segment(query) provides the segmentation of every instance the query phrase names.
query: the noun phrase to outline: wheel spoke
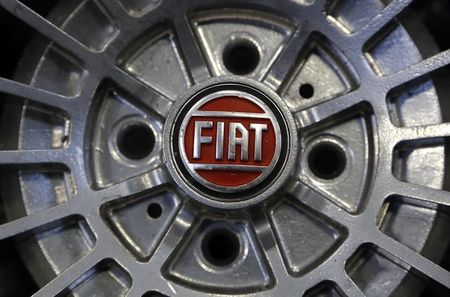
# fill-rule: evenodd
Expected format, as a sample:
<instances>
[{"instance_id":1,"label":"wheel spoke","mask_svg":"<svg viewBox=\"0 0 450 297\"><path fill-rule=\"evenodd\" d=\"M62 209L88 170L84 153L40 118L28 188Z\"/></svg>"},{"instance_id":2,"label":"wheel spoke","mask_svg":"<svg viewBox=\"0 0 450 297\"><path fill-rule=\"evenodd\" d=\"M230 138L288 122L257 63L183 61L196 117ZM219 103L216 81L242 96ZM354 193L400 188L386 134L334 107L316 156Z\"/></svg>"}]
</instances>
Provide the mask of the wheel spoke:
<instances>
[{"instance_id":1,"label":"wheel spoke","mask_svg":"<svg viewBox=\"0 0 450 297\"><path fill-rule=\"evenodd\" d=\"M105 204L118 199L125 197L131 196L142 192L151 190L166 184L171 181L171 177L167 173L162 167L158 167L145 174L141 175L120 183L113 185L99 191L94 192L95 195L103 198L99 200L99 204Z\"/></svg>"},{"instance_id":2,"label":"wheel spoke","mask_svg":"<svg viewBox=\"0 0 450 297\"><path fill-rule=\"evenodd\" d=\"M339 273L335 273L336 278L334 280L340 289L344 292L346 296L351 297L366 297L366 296L350 277L348 275L345 270Z\"/></svg>"},{"instance_id":3,"label":"wheel spoke","mask_svg":"<svg viewBox=\"0 0 450 297\"><path fill-rule=\"evenodd\" d=\"M173 102L161 94L152 89L144 83L133 77L127 73L123 70L110 63L105 63L105 76L110 75L111 79L128 92L128 93L133 95L133 98L143 105L150 108L155 112L161 116L165 118L169 112L173 103Z\"/></svg>"},{"instance_id":4,"label":"wheel spoke","mask_svg":"<svg viewBox=\"0 0 450 297\"><path fill-rule=\"evenodd\" d=\"M174 25L175 34L178 38L182 53L185 59L184 60L195 84L198 83L210 77L209 70L204 57L200 48L199 43L192 29L191 25L185 15L181 15L175 20Z\"/></svg>"},{"instance_id":5,"label":"wheel spoke","mask_svg":"<svg viewBox=\"0 0 450 297\"><path fill-rule=\"evenodd\" d=\"M366 296L350 277L347 273L344 268L343 264L341 268L340 266L333 274L333 282L338 286L338 290L340 290L346 295L344 296L353 297L366 297Z\"/></svg>"},{"instance_id":6,"label":"wheel spoke","mask_svg":"<svg viewBox=\"0 0 450 297\"><path fill-rule=\"evenodd\" d=\"M0 92L10 95L33 101L33 102L45 105L62 110L68 114L71 114L72 109L76 107L76 99L72 99L31 86L3 78L0 78Z\"/></svg>"},{"instance_id":7,"label":"wheel spoke","mask_svg":"<svg viewBox=\"0 0 450 297\"><path fill-rule=\"evenodd\" d=\"M142 288L149 284L147 283L149 282L142 282L142 284L139 284L133 283L129 291L127 292L126 297L142 296L146 293Z\"/></svg>"},{"instance_id":8,"label":"wheel spoke","mask_svg":"<svg viewBox=\"0 0 450 297\"><path fill-rule=\"evenodd\" d=\"M0 0L0 4L7 10L28 25L44 36L53 41L72 54L85 61L89 61L93 58L93 54L89 49L66 33L61 29L57 27L25 5L16 0Z\"/></svg>"},{"instance_id":9,"label":"wheel spoke","mask_svg":"<svg viewBox=\"0 0 450 297\"><path fill-rule=\"evenodd\" d=\"M431 139L435 138L446 137L444 138L450 137L450 123L442 123L438 124L428 125L423 126L409 127L405 127L397 128L395 132L391 133L398 138L397 142L403 142L410 141Z\"/></svg>"},{"instance_id":10,"label":"wheel spoke","mask_svg":"<svg viewBox=\"0 0 450 297\"><path fill-rule=\"evenodd\" d=\"M364 46L364 44L381 30L392 21L411 4L415 0L393 0L376 16L357 33L355 35L355 40L362 43L361 46Z\"/></svg>"},{"instance_id":11,"label":"wheel spoke","mask_svg":"<svg viewBox=\"0 0 450 297\"><path fill-rule=\"evenodd\" d=\"M59 28L55 26L45 19L21 3L15 0L0 0L2 5L10 12L45 36L84 61L103 77L109 77L124 88L131 94L135 95L137 100L148 106L165 118L173 102L154 91L148 86L134 78L116 66L114 62L110 61L108 57L91 52L90 50Z\"/></svg>"},{"instance_id":12,"label":"wheel spoke","mask_svg":"<svg viewBox=\"0 0 450 297\"><path fill-rule=\"evenodd\" d=\"M87 272L94 267L103 260L106 259L98 248L94 248L93 250L79 260L74 264L59 275L37 292L32 297L42 297L57 296L65 290L69 288L72 284L80 282L80 281Z\"/></svg>"},{"instance_id":13,"label":"wheel spoke","mask_svg":"<svg viewBox=\"0 0 450 297\"><path fill-rule=\"evenodd\" d=\"M450 193L446 191L438 189L431 188L426 186L400 181L393 177L392 186L392 194L398 195L426 202L436 203L440 205L450 206Z\"/></svg>"},{"instance_id":14,"label":"wheel spoke","mask_svg":"<svg viewBox=\"0 0 450 297\"><path fill-rule=\"evenodd\" d=\"M288 272L284 263L282 255L277 241L268 218L264 217L264 218L254 221L254 225L255 231L260 243L265 256L267 259L271 268L276 271L280 273L276 275L278 283L288 282L291 277Z\"/></svg>"},{"instance_id":15,"label":"wheel spoke","mask_svg":"<svg viewBox=\"0 0 450 297\"><path fill-rule=\"evenodd\" d=\"M5 165L34 165L57 164L67 164L70 159L68 155L66 150L56 149L54 150L22 150L0 151L0 166Z\"/></svg>"},{"instance_id":16,"label":"wheel spoke","mask_svg":"<svg viewBox=\"0 0 450 297\"><path fill-rule=\"evenodd\" d=\"M428 58L397 73L390 76L385 77L386 83L390 88L394 88L423 77L446 66L450 65L450 49Z\"/></svg>"},{"instance_id":17,"label":"wheel spoke","mask_svg":"<svg viewBox=\"0 0 450 297\"><path fill-rule=\"evenodd\" d=\"M330 118L337 115L342 112L354 106L363 102L362 93L359 89L355 91L328 101L326 101L315 106L300 111L294 114L294 116L299 124L300 128L308 127L326 119Z\"/></svg>"},{"instance_id":18,"label":"wheel spoke","mask_svg":"<svg viewBox=\"0 0 450 297\"><path fill-rule=\"evenodd\" d=\"M131 17L127 12L125 9L118 0L100 0L101 5L106 9L115 21L119 21L119 26L121 22L131 18Z\"/></svg>"},{"instance_id":19,"label":"wheel spoke","mask_svg":"<svg viewBox=\"0 0 450 297\"><path fill-rule=\"evenodd\" d=\"M381 232L382 231L378 231L375 240L374 244L378 246L386 251L390 254L395 257L414 268L428 277L433 280L437 282L450 289L450 273L443 268L429 260Z\"/></svg>"},{"instance_id":20,"label":"wheel spoke","mask_svg":"<svg viewBox=\"0 0 450 297\"><path fill-rule=\"evenodd\" d=\"M287 190L292 195L297 198L300 203L305 205L315 211L325 216L339 224L343 226L349 227L352 223L354 221L354 217L329 200L319 193L303 184L299 181L298 181Z\"/></svg>"},{"instance_id":21,"label":"wheel spoke","mask_svg":"<svg viewBox=\"0 0 450 297\"><path fill-rule=\"evenodd\" d=\"M169 258L172 253L189 231L193 225L195 220L195 215L185 206L183 206L178 213L174 220L172 224L161 243L156 250L154 254L150 260L150 264L156 267L162 267Z\"/></svg>"},{"instance_id":22,"label":"wheel spoke","mask_svg":"<svg viewBox=\"0 0 450 297\"><path fill-rule=\"evenodd\" d=\"M272 89L277 90L285 81L295 64L305 52L305 45L309 39L310 33L306 23L302 26L296 31L286 46L282 51L280 55L272 66L269 72L264 79L264 82L272 87Z\"/></svg>"},{"instance_id":23,"label":"wheel spoke","mask_svg":"<svg viewBox=\"0 0 450 297\"><path fill-rule=\"evenodd\" d=\"M75 211L71 202L66 202L66 203L58 205L42 211L32 214L26 216L4 224L0 225L0 241L9 238L25 233L32 231L36 229L71 216L76 215L76 211Z\"/></svg>"}]
</instances>

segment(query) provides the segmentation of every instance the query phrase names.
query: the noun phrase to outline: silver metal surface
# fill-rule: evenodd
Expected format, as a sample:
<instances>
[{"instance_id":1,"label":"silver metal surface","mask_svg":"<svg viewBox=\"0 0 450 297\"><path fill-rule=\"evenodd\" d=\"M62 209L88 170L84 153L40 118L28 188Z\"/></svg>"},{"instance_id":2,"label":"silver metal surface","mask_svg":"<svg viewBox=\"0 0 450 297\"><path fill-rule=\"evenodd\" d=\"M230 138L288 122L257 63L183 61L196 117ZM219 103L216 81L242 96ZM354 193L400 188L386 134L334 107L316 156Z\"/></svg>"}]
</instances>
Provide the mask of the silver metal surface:
<instances>
[{"instance_id":1,"label":"silver metal surface","mask_svg":"<svg viewBox=\"0 0 450 297\"><path fill-rule=\"evenodd\" d=\"M0 6L40 34L25 52L14 81L0 77L0 92L9 95L2 132L5 142L0 150L1 184L8 221L0 226L0 240L15 237L21 256L41 289L33 296L142 296L148 292L172 296L320 296L323 288L344 296L389 296L395 291L409 297L420 296L425 285L417 275L450 291L450 272L438 264L449 243L447 209L450 205L450 196L443 183L447 174L445 141L450 135L450 125L442 120L438 85L429 75L450 65L450 50L440 52L433 44L420 44L414 21L399 23L396 18L413 0L365 1L285 0L250 0L130 1L118 0L60 1L46 19L17 0L0 0ZM170 132L178 110L187 99L206 87L226 81L240 82L275 99L288 128L289 145L286 160L272 183L253 198L228 202L213 199L189 186L188 180L180 176L170 156ZM247 78L234 74L226 53L238 46L244 46L258 59L248 59ZM152 148L133 155L135 146L122 146L120 133L136 125L144 129L143 147ZM329 149L327 156L338 157L345 167L335 176L324 174L333 163L313 159L313 151L322 146ZM315 88L312 96L300 96L299 91L304 84Z\"/></svg>"}]
</instances>

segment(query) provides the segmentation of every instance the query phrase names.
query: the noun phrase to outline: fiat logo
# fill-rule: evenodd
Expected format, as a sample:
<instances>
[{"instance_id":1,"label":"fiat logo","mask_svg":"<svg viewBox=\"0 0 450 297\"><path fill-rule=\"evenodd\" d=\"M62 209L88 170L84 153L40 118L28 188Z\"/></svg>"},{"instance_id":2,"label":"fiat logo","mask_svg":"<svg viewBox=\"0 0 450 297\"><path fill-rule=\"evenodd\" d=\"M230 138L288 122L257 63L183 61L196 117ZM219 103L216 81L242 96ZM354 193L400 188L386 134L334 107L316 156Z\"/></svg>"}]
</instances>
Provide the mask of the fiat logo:
<instances>
[{"instance_id":1,"label":"fiat logo","mask_svg":"<svg viewBox=\"0 0 450 297\"><path fill-rule=\"evenodd\" d=\"M192 177L199 183L205 187L215 191L230 193L247 190L259 184L269 176L280 157L281 143L281 133L279 124L273 112L258 98L248 93L237 91L221 91L209 95L196 102L187 112L182 121L180 129L174 133L179 133L178 146L184 166Z\"/></svg>"}]
</instances>

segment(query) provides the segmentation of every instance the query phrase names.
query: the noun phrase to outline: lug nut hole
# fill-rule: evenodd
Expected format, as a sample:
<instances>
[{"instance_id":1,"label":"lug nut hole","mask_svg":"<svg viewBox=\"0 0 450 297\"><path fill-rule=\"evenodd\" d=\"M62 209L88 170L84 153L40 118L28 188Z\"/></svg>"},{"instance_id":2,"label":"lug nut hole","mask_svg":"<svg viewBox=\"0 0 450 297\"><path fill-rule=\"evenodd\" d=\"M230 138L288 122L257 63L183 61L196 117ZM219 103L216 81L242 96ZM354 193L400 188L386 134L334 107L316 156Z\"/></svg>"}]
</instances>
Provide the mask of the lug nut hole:
<instances>
[{"instance_id":1,"label":"lug nut hole","mask_svg":"<svg viewBox=\"0 0 450 297\"><path fill-rule=\"evenodd\" d=\"M237 234L230 230L225 228L221 228L212 230L204 237L202 242L201 249L205 259L210 263L215 266L222 267L227 266L234 262L238 258L240 250L240 241Z\"/></svg>"},{"instance_id":2,"label":"lug nut hole","mask_svg":"<svg viewBox=\"0 0 450 297\"><path fill-rule=\"evenodd\" d=\"M315 92L314 88L311 84L307 83L300 85L299 92L300 96L305 99L309 99L313 97Z\"/></svg>"},{"instance_id":3,"label":"lug nut hole","mask_svg":"<svg viewBox=\"0 0 450 297\"><path fill-rule=\"evenodd\" d=\"M258 49L255 44L248 40L239 40L230 42L225 48L223 54L223 62L226 68L232 73L238 75L245 75L249 74L255 70L258 65L260 61L260 55Z\"/></svg>"},{"instance_id":4,"label":"lug nut hole","mask_svg":"<svg viewBox=\"0 0 450 297\"><path fill-rule=\"evenodd\" d=\"M147 157L152 151L155 145L155 136L151 128L143 124L135 124L127 127L122 131L119 134L117 138L117 146L121 154L127 158L131 160L141 160Z\"/></svg>"},{"instance_id":5,"label":"lug nut hole","mask_svg":"<svg viewBox=\"0 0 450 297\"><path fill-rule=\"evenodd\" d=\"M164 295L158 292L154 291L151 291L146 293L141 297L169 297L166 295Z\"/></svg>"},{"instance_id":6,"label":"lug nut hole","mask_svg":"<svg viewBox=\"0 0 450 297\"><path fill-rule=\"evenodd\" d=\"M147 209L147 213L151 219L156 219L160 218L163 212L163 211L162 207L158 204L157 203L153 203L149 205Z\"/></svg>"},{"instance_id":7,"label":"lug nut hole","mask_svg":"<svg viewBox=\"0 0 450 297\"><path fill-rule=\"evenodd\" d=\"M312 148L308 156L308 165L313 174L322 179L329 180L335 179L341 175L345 169L347 160L346 155L342 148L335 144L327 142L323 142L316 145Z\"/></svg>"}]
</instances>

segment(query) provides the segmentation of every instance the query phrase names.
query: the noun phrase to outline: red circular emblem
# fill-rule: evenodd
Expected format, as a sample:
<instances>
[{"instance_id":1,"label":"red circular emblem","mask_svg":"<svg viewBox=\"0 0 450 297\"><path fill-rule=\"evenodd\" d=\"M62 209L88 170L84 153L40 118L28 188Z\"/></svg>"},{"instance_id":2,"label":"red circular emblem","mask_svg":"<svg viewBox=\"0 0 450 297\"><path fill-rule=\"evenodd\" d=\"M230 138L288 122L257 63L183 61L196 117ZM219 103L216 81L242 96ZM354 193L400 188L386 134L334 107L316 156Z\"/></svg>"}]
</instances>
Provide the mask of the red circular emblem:
<instances>
[{"instance_id":1,"label":"red circular emblem","mask_svg":"<svg viewBox=\"0 0 450 297\"><path fill-rule=\"evenodd\" d=\"M182 156L183 163L189 172L200 184L215 191L234 192L245 190L257 185L261 182L270 174L280 155L281 138L279 125L272 111L259 99L249 94L236 91L225 91L212 94L197 102L187 113L181 125L179 142L179 146Z\"/></svg>"}]
</instances>

